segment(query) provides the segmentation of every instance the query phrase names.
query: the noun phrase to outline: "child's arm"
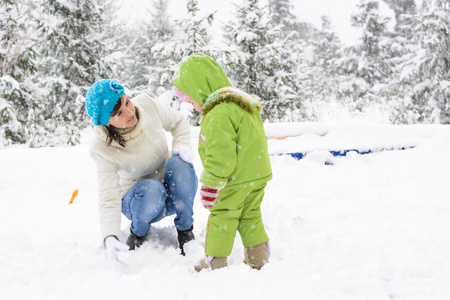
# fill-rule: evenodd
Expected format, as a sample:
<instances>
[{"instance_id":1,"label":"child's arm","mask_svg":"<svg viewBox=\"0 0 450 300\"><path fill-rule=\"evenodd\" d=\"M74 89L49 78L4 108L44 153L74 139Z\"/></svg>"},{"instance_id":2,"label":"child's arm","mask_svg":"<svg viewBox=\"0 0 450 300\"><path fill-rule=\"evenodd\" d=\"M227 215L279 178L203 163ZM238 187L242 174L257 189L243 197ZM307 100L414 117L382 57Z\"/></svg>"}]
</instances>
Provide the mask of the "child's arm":
<instances>
[{"instance_id":1,"label":"child's arm","mask_svg":"<svg viewBox=\"0 0 450 300\"><path fill-rule=\"evenodd\" d=\"M226 186L229 177L236 167L237 158L236 147L236 133L232 123L228 115L224 114L210 112L204 119L201 125L204 143L200 143L199 151L204 151L204 158L202 162L204 170L201 175L200 180L201 183L212 187L220 189Z\"/></svg>"}]
</instances>

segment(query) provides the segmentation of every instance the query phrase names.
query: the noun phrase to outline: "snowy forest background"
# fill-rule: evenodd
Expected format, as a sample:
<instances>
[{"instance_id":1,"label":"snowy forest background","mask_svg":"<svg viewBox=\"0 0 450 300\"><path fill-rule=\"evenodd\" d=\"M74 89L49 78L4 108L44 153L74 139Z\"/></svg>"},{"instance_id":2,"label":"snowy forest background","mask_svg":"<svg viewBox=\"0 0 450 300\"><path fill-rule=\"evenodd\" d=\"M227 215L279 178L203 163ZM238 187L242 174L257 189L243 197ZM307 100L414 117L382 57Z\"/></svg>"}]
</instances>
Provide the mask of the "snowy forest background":
<instances>
[{"instance_id":1,"label":"snowy forest background","mask_svg":"<svg viewBox=\"0 0 450 300\"><path fill-rule=\"evenodd\" d=\"M187 15L181 19L172 19L168 7L168 0L150 0L153 8L146 19L131 28L120 22L117 13L120 9L118 1L110 0L0 0L0 148L15 144L25 144L31 147L79 144L81 131L91 125L84 107L84 97L90 85L101 78L115 78L125 85L130 96L143 92L168 100L170 105L186 114L193 126L198 124L199 116L189 107L173 98L171 78L176 67L184 57L196 52L203 52L216 59L223 67L233 85L259 97L263 107L262 115L265 122L287 122L322 121L344 112L351 116L362 116L369 111L378 111L391 124L450 124L450 0L361 0L352 16L352 26L359 29L360 37L355 45L343 45L328 18L323 16L321 29L299 20L291 13L295 0L269 0L267 6L260 0L234 0L235 12L219 33L210 30L218 11L200 11L197 0L186 0Z\"/></svg>"}]
</instances>

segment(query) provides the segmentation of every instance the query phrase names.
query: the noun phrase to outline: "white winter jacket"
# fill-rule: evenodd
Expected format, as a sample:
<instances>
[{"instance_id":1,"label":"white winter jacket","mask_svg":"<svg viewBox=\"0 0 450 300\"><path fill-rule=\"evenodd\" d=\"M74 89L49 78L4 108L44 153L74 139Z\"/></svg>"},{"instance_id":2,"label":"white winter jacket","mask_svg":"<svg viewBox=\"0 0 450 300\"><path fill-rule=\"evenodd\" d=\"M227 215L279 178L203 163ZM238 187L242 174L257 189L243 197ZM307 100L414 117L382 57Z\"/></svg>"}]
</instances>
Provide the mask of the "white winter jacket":
<instances>
[{"instance_id":1,"label":"white winter jacket","mask_svg":"<svg viewBox=\"0 0 450 300\"><path fill-rule=\"evenodd\" d=\"M138 181L150 178L164 182L165 167L168 159L168 148L167 141L164 131L171 132L173 137L172 148L182 145L191 148L189 124L180 113L167 105L161 104L146 94L141 94L132 100L133 104L139 109L139 121L133 131L123 135L126 141L126 148L122 147L114 141L108 148L106 141L106 128L102 125L95 127L96 134L90 146L90 154L97 164L98 184L99 208L100 229L103 240L109 235L113 235L121 239L121 200L128 190Z\"/></svg>"}]
</instances>

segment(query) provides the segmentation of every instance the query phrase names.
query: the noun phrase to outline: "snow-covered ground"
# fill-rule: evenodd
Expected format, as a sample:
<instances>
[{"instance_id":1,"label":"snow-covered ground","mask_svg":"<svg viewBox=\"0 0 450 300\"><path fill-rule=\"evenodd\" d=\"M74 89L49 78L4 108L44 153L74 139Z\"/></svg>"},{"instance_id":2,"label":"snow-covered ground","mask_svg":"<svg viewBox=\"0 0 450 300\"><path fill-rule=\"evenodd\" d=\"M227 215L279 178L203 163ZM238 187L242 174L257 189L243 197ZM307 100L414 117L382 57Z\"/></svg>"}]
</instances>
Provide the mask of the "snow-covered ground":
<instances>
[{"instance_id":1,"label":"snow-covered ground","mask_svg":"<svg viewBox=\"0 0 450 300\"><path fill-rule=\"evenodd\" d=\"M100 241L98 222L95 166L88 154L88 142L93 132L85 131L84 142L80 146L32 149L13 147L0 150L0 299L197 299L346 299L419 299L434 300L450 298L450 127L442 125L392 126L361 122L330 123L267 124L268 137L293 136L286 139L269 139L274 178L268 185L262 207L264 221L271 240L272 251L271 262L260 271L252 270L243 263L243 248L238 235L226 269L196 273L192 267L203 255L204 230L208 213L197 200L194 207L196 240L188 244L186 258L179 255L172 218L167 218L152 227L150 240L136 251L123 253L120 257L131 269L125 274L116 272L110 266ZM407 150L382 151L365 155L349 152L346 157L333 157L328 150L380 150L413 146ZM298 161L288 155L275 155L290 152L309 153ZM192 128L192 144L196 149L198 128ZM124 218L122 224L124 236L129 232L129 221ZM68 203L75 188L80 192L72 205ZM196 156L195 164L197 172L201 171L200 159Z\"/></svg>"}]
</instances>

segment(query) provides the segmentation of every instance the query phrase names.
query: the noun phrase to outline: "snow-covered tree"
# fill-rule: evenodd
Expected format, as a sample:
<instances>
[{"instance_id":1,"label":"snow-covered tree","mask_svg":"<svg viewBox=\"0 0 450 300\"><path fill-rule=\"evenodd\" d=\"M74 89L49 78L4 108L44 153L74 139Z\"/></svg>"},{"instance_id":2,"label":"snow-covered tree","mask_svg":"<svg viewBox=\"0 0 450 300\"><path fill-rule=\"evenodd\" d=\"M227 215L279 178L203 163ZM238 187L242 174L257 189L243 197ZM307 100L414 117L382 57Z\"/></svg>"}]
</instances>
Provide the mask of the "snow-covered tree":
<instances>
[{"instance_id":1,"label":"snow-covered tree","mask_svg":"<svg viewBox=\"0 0 450 300\"><path fill-rule=\"evenodd\" d=\"M424 0L422 9L413 19L414 28L413 43L419 46L418 52L403 64L399 80L399 84L401 84L401 91L405 96L397 111L394 115L394 121L404 123L439 123L450 124L450 118L450 4L448 0Z\"/></svg>"},{"instance_id":2,"label":"snow-covered tree","mask_svg":"<svg viewBox=\"0 0 450 300\"><path fill-rule=\"evenodd\" d=\"M322 29L318 32L316 40L311 41L314 48L312 63L313 66L320 66L323 71L325 76L331 78L335 76L338 72L337 65L336 61L342 57L342 49L343 47L339 38L337 34L333 29L330 19L326 16L322 16Z\"/></svg>"},{"instance_id":3,"label":"snow-covered tree","mask_svg":"<svg viewBox=\"0 0 450 300\"><path fill-rule=\"evenodd\" d=\"M195 53L200 52L206 52L205 49L211 40L207 30L211 24L214 19L214 14L212 13L203 18L199 16L198 0L187 0L187 18L180 21L179 20L177 25L185 34L184 47L183 56L188 56Z\"/></svg>"},{"instance_id":4,"label":"snow-covered tree","mask_svg":"<svg viewBox=\"0 0 450 300\"><path fill-rule=\"evenodd\" d=\"M84 107L84 97L90 85L99 79L108 77L108 69L103 60L105 56L103 41L104 37L97 29L101 22L101 17L96 4L90 0L44 0L42 4L44 16L40 21L41 41L41 51L43 55L40 66L41 84L47 92L46 99L46 109L40 112L45 119L49 119L53 123L50 128L57 128L61 125L66 127L67 143L75 145L78 141L78 131L88 123ZM56 124L54 120L61 120L63 124Z\"/></svg>"},{"instance_id":5,"label":"snow-covered tree","mask_svg":"<svg viewBox=\"0 0 450 300\"><path fill-rule=\"evenodd\" d=\"M277 91L278 96L278 100L273 102L273 105L282 110L275 114L280 120L288 120L292 121L297 120L299 116L304 114L298 112L304 110L304 98L301 97L300 92L302 85L299 80L299 67L304 61L304 50L307 46L308 42L305 38L303 30L307 29L298 21L296 16L292 14L293 6L290 0L269 0L269 28L273 28L273 35L272 40L267 44L268 48L272 48L276 55L271 63L274 84L273 89Z\"/></svg>"},{"instance_id":6,"label":"snow-covered tree","mask_svg":"<svg viewBox=\"0 0 450 300\"><path fill-rule=\"evenodd\" d=\"M34 61L36 53L33 49L31 40L27 38L27 34L30 27L27 23L27 19L30 13L30 3L25 1L0 0L0 41L1 45L0 52L0 76L10 75L17 80L21 80L30 75L35 69Z\"/></svg>"},{"instance_id":7,"label":"snow-covered tree","mask_svg":"<svg viewBox=\"0 0 450 300\"><path fill-rule=\"evenodd\" d=\"M267 78L267 72L263 72L263 60L266 59L265 54L265 46L269 43L270 35L266 12L260 5L259 0L243 0L243 6L237 6L236 17L237 20L233 20L224 27L225 37L230 46L230 51L227 56L228 60L225 67L238 85L249 93L261 96L264 100L269 98L274 98L274 95L267 95L264 91L266 87L258 79L263 77Z\"/></svg>"},{"instance_id":8,"label":"snow-covered tree","mask_svg":"<svg viewBox=\"0 0 450 300\"><path fill-rule=\"evenodd\" d=\"M119 17L121 10L120 2L116 0L95 0L98 12L101 17L96 25L92 28L93 30L92 35L97 34L102 45L101 45L103 56L101 60L108 70L107 73L110 78L116 78L121 79L120 76L125 70L123 61L132 40L131 36L133 35L127 27L128 22L125 22Z\"/></svg>"},{"instance_id":9,"label":"snow-covered tree","mask_svg":"<svg viewBox=\"0 0 450 300\"><path fill-rule=\"evenodd\" d=\"M224 28L224 35L229 47L223 51L224 55L221 61L226 72L239 88L257 96L261 98L263 109L262 116L264 120L279 120L284 116L285 112L294 101L295 93L290 83L294 81L295 73L293 69L294 65L287 62L290 57L286 46L287 40L282 38L282 26L272 26L266 7L262 7L259 0L244 0L242 6L236 6L235 20L231 20Z\"/></svg>"},{"instance_id":10,"label":"snow-covered tree","mask_svg":"<svg viewBox=\"0 0 450 300\"><path fill-rule=\"evenodd\" d=\"M416 45L413 44L413 17L416 13L416 6L414 0L384 0L393 11L395 14L395 24L393 32L388 32L389 38L386 44L385 48L387 60L386 61L392 70L393 73L399 73L398 68L403 65L404 61L410 59L411 54L415 53Z\"/></svg>"},{"instance_id":11,"label":"snow-covered tree","mask_svg":"<svg viewBox=\"0 0 450 300\"><path fill-rule=\"evenodd\" d=\"M169 21L168 14L168 2L164 0L153 0L151 3L152 10L149 9L150 18L143 20L138 34L135 40L133 40L130 49L127 54L126 64L128 75L125 79L130 88L140 90L149 90L153 93L157 93L161 85L160 79L165 66L152 51L152 47L159 43L165 43L174 36L173 27Z\"/></svg>"},{"instance_id":12,"label":"snow-covered tree","mask_svg":"<svg viewBox=\"0 0 450 300\"><path fill-rule=\"evenodd\" d=\"M272 25L279 25L281 28L283 38L284 37L291 37L292 39L293 34L299 25L296 16L292 14L293 9L293 5L291 4L291 0L269 0L269 13Z\"/></svg>"},{"instance_id":13,"label":"snow-covered tree","mask_svg":"<svg viewBox=\"0 0 450 300\"><path fill-rule=\"evenodd\" d=\"M385 107L391 112L387 113L395 117L391 119L397 119L402 113L396 109L402 104L405 98L405 90L402 81L403 71L404 65L416 57L420 47L413 41L414 31L413 21L416 13L416 6L414 0L383 0L395 14L395 23L394 30L388 33L389 39L387 40L385 49L386 53L385 63L391 68L392 72L387 84L378 90L378 98L385 100Z\"/></svg>"},{"instance_id":14,"label":"snow-covered tree","mask_svg":"<svg viewBox=\"0 0 450 300\"><path fill-rule=\"evenodd\" d=\"M361 44L355 47L355 50L359 58L357 63L356 74L363 79L372 87L376 84L381 82L389 77L391 71L385 60L385 38L387 35L387 25L389 18L382 16L379 9L379 0L361 0L358 6L358 12L352 16L352 24L353 26L362 28Z\"/></svg>"},{"instance_id":15,"label":"snow-covered tree","mask_svg":"<svg viewBox=\"0 0 450 300\"><path fill-rule=\"evenodd\" d=\"M161 0L154 0L153 5L155 10L152 14L152 19L151 23L153 40L152 47L159 43L165 43L174 37L174 29L169 17L168 5L167 1ZM166 63L158 58L158 56L152 53L151 70L149 81L152 90L159 95L170 88L171 84L170 79L163 77L166 72Z\"/></svg>"},{"instance_id":16,"label":"snow-covered tree","mask_svg":"<svg viewBox=\"0 0 450 300\"><path fill-rule=\"evenodd\" d=\"M217 49L210 45L211 38L208 30L214 19L214 13L208 13L202 16L198 7L198 0L187 0L187 13L186 18L175 21L174 32L174 36L167 40L163 40L155 45L152 49L156 64L160 87L157 94L160 94L171 91L173 84L171 79L175 71L176 67L185 57L198 52L213 56L214 53L217 53ZM197 112L193 111L188 116L190 120L191 124L197 125L200 119ZM180 102L173 97L170 105L176 109L180 109Z\"/></svg>"},{"instance_id":17,"label":"snow-covered tree","mask_svg":"<svg viewBox=\"0 0 450 300\"><path fill-rule=\"evenodd\" d=\"M268 4L269 12L270 17L272 26L281 26L282 33L281 33L284 38L288 38L292 44L298 43L298 41L305 41L313 39L316 33L316 28L311 24L307 22L302 22L298 20L296 16L292 13L294 9L292 2L296 2L289 0L269 0Z\"/></svg>"},{"instance_id":18,"label":"snow-covered tree","mask_svg":"<svg viewBox=\"0 0 450 300\"><path fill-rule=\"evenodd\" d=\"M328 114L328 110L331 102L336 102L336 98L340 91L341 84L344 80L338 67L339 61L342 57L342 52L343 46L337 34L333 29L330 19L326 16L322 16L322 27L316 34L314 39L310 41L310 45L307 46L311 54L304 58L304 62L300 66L298 80L298 85L300 86L299 95L303 102L303 109L299 115L310 120L316 120L322 114Z\"/></svg>"},{"instance_id":19,"label":"snow-covered tree","mask_svg":"<svg viewBox=\"0 0 450 300\"><path fill-rule=\"evenodd\" d=\"M389 83L390 77L392 73L392 67L389 63L389 45L390 33L387 27L389 18L382 15L380 8L381 3L377 0L360 0L357 6L358 11L352 15L352 26L361 29L361 36L358 44L345 48L343 57L338 62L338 67L342 76L347 77L340 85L338 96L340 100L350 104L350 110L360 112L364 111L370 104L375 105L377 101L379 105L384 105L384 98L379 95L385 84Z\"/></svg>"},{"instance_id":20,"label":"snow-covered tree","mask_svg":"<svg viewBox=\"0 0 450 300\"><path fill-rule=\"evenodd\" d=\"M36 69L34 42L30 37L32 34L32 30L34 23L30 12L34 5L29 1L22 1L0 0L0 134L3 145L14 143L25 143L27 138L22 127L27 121L28 111L36 106L36 86L32 83L31 78Z\"/></svg>"},{"instance_id":21,"label":"snow-covered tree","mask_svg":"<svg viewBox=\"0 0 450 300\"><path fill-rule=\"evenodd\" d=\"M395 15L395 31L398 32L403 32L403 34L408 34L409 31L404 22L406 16L415 14L416 10L416 5L415 0L382 0L394 11Z\"/></svg>"},{"instance_id":22,"label":"snow-covered tree","mask_svg":"<svg viewBox=\"0 0 450 300\"><path fill-rule=\"evenodd\" d=\"M187 17L175 22L174 30L177 34L168 40L157 44L152 50L155 57L166 64L166 73L162 74L161 83L163 85L170 81L174 72L173 67L179 63L185 57L198 52L209 54L210 50L209 43L211 39L208 32L208 29L214 19L214 14L212 13L203 17L199 15L198 0L187 0Z\"/></svg>"}]
</instances>

